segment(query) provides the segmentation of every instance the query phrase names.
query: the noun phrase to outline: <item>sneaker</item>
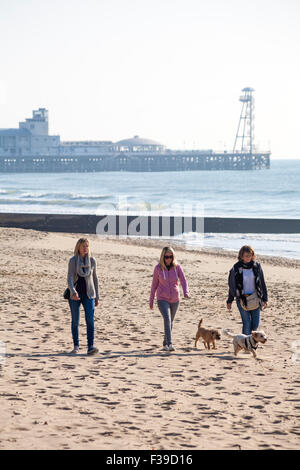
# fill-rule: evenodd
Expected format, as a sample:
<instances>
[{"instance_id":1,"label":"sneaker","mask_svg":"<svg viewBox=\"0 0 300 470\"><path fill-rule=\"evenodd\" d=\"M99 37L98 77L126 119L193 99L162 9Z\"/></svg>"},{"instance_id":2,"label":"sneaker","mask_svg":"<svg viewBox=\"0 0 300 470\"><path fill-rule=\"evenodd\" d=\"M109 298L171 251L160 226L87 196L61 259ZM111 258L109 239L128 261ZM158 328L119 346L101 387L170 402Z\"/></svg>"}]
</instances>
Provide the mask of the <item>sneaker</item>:
<instances>
[{"instance_id":1,"label":"sneaker","mask_svg":"<svg viewBox=\"0 0 300 470\"><path fill-rule=\"evenodd\" d=\"M73 350L72 349L71 354L77 354L79 351L79 346L75 346Z\"/></svg>"},{"instance_id":2,"label":"sneaker","mask_svg":"<svg viewBox=\"0 0 300 470\"><path fill-rule=\"evenodd\" d=\"M163 350L168 351L169 351L169 346L168 345L164 345L163 348Z\"/></svg>"},{"instance_id":3,"label":"sneaker","mask_svg":"<svg viewBox=\"0 0 300 470\"><path fill-rule=\"evenodd\" d=\"M174 351L175 349L172 344L173 343L169 344L168 349L170 351Z\"/></svg>"},{"instance_id":4,"label":"sneaker","mask_svg":"<svg viewBox=\"0 0 300 470\"><path fill-rule=\"evenodd\" d=\"M95 347L93 347L91 348L87 351L88 356L89 355L93 355L99 352L99 350Z\"/></svg>"}]
</instances>

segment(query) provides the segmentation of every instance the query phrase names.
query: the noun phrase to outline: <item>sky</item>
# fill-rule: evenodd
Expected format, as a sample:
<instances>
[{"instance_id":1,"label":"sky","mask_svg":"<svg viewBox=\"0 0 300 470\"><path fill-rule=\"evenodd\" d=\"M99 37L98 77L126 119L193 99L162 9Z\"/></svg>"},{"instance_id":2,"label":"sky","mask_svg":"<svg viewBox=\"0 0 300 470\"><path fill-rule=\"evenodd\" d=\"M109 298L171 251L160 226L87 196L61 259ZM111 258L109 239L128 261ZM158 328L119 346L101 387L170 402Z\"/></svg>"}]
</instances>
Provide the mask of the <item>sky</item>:
<instances>
[{"instance_id":1,"label":"sky","mask_svg":"<svg viewBox=\"0 0 300 470\"><path fill-rule=\"evenodd\" d=\"M60 135L62 140L107 140L116 141L136 135L155 140L173 149L212 149L216 151L232 151L242 106L239 98L244 87L251 87L255 89L254 140L258 151L271 150L273 158L300 158L299 131L300 89L300 0L48 0L0 0L0 128L16 128L19 122L31 116L33 110L43 106L49 110L49 131L51 135Z\"/></svg>"}]
</instances>

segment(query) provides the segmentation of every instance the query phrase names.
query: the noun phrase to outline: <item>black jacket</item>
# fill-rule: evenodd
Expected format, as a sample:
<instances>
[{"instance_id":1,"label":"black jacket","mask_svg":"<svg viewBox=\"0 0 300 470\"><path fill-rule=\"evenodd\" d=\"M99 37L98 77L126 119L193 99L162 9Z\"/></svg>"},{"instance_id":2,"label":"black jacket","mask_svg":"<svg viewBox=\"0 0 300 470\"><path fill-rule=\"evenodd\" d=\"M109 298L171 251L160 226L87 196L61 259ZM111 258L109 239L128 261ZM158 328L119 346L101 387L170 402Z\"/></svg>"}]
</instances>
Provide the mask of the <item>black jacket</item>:
<instances>
[{"instance_id":1,"label":"black jacket","mask_svg":"<svg viewBox=\"0 0 300 470\"><path fill-rule=\"evenodd\" d=\"M228 280L229 290L228 296L227 303L232 303L235 297L238 299L240 298L240 294L236 286L236 267L237 263L236 263L229 272ZM255 264L257 268L262 290L262 299L260 299L264 302L268 302L268 295L263 272L263 271L260 264L261 263L255 262Z\"/></svg>"}]
</instances>

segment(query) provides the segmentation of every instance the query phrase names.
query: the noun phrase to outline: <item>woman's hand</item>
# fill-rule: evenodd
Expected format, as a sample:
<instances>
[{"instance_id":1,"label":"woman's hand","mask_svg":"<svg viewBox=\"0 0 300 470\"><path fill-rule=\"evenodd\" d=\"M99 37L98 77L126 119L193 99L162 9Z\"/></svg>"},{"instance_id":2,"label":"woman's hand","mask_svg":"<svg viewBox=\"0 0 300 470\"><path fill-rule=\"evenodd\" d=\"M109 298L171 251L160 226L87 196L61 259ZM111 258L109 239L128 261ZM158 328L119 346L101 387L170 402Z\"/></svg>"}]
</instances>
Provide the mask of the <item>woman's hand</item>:
<instances>
[{"instance_id":1,"label":"woman's hand","mask_svg":"<svg viewBox=\"0 0 300 470\"><path fill-rule=\"evenodd\" d=\"M231 311L232 305L232 303L227 303L227 308L230 312Z\"/></svg>"},{"instance_id":2,"label":"woman's hand","mask_svg":"<svg viewBox=\"0 0 300 470\"><path fill-rule=\"evenodd\" d=\"M153 307L155 306L151 305L148 307L152 310L155 308Z\"/></svg>"},{"instance_id":3,"label":"woman's hand","mask_svg":"<svg viewBox=\"0 0 300 470\"><path fill-rule=\"evenodd\" d=\"M187 292L184 296L184 298L190 298L190 294L188 293Z\"/></svg>"},{"instance_id":4,"label":"woman's hand","mask_svg":"<svg viewBox=\"0 0 300 470\"><path fill-rule=\"evenodd\" d=\"M95 299L95 307L97 307L99 303L99 300L97 299Z\"/></svg>"},{"instance_id":5,"label":"woman's hand","mask_svg":"<svg viewBox=\"0 0 300 470\"><path fill-rule=\"evenodd\" d=\"M262 304L263 309L267 308L268 306L268 304L265 300Z\"/></svg>"},{"instance_id":6,"label":"woman's hand","mask_svg":"<svg viewBox=\"0 0 300 470\"><path fill-rule=\"evenodd\" d=\"M79 301L80 299L77 292L74 294L73 294L72 298L71 296L72 300L76 300Z\"/></svg>"}]
</instances>

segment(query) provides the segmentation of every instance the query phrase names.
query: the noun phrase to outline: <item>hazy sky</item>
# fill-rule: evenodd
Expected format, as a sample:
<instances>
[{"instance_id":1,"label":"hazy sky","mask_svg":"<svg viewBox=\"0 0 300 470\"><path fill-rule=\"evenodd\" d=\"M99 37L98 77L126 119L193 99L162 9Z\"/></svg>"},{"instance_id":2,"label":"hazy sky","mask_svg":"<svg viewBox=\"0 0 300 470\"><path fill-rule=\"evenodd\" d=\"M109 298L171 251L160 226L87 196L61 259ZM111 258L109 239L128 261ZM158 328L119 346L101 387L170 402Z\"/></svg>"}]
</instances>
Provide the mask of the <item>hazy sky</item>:
<instances>
[{"instance_id":1,"label":"hazy sky","mask_svg":"<svg viewBox=\"0 0 300 470\"><path fill-rule=\"evenodd\" d=\"M196 148L232 151L241 108L239 98L242 88L249 86L255 88L255 140L261 150L270 147L274 158L300 158L299 130L300 90L300 0L0 0L0 128L18 127L18 122L31 115L32 110L43 106L49 109L51 135L59 134L62 140L118 140L136 135L157 140L171 148Z\"/></svg>"}]
</instances>

